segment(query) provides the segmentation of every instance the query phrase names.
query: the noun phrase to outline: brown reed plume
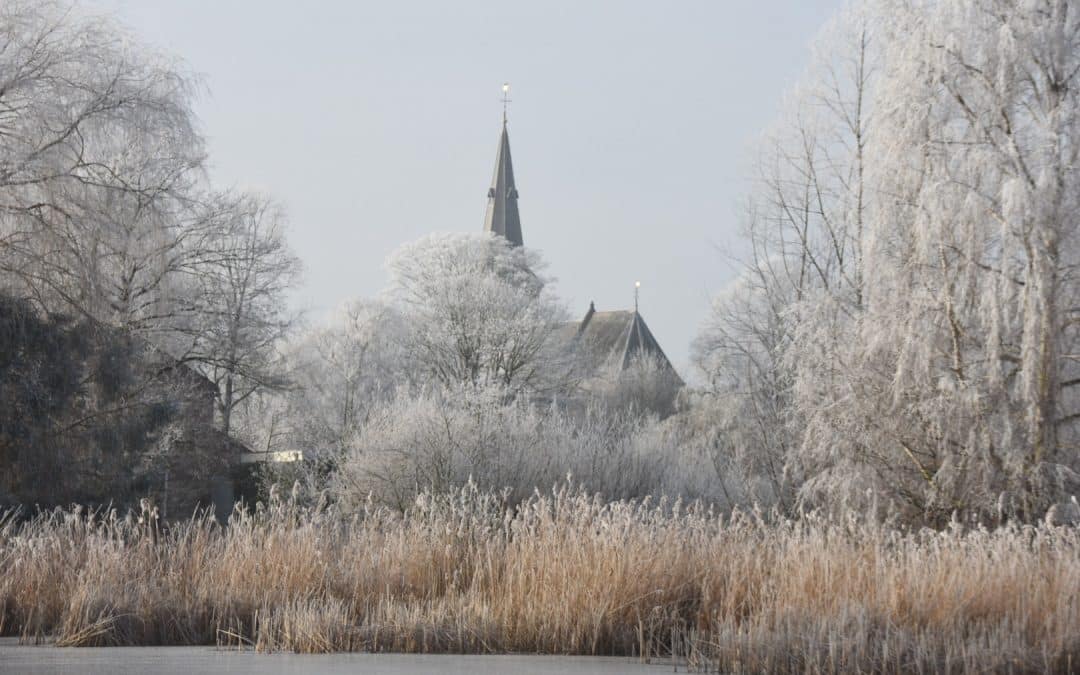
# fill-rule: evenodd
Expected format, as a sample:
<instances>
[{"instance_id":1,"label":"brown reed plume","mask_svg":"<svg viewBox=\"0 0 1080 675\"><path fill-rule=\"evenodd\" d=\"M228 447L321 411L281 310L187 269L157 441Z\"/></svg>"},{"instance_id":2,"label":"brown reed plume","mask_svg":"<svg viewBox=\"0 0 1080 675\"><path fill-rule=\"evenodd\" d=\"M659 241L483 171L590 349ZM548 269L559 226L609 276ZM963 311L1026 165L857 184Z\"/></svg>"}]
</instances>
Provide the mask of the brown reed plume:
<instances>
[{"instance_id":1,"label":"brown reed plume","mask_svg":"<svg viewBox=\"0 0 1080 675\"><path fill-rule=\"evenodd\" d=\"M506 510L499 497L468 488L446 496L422 495L405 516L375 506L348 518L326 506L305 509L292 499L273 499L253 513L237 511L226 528L203 516L165 527L157 525L151 508L130 516L57 510L20 523L9 516L0 523L0 631L31 641L54 639L60 646L200 644L304 652L355 650L427 652L590 654L672 658L695 669L728 672L1071 672L1080 652L1080 532L1074 528L1031 527L903 532L859 520L828 521L809 515L798 521L769 521L752 514L721 515L669 501L608 502L565 487Z\"/></svg>"}]
</instances>

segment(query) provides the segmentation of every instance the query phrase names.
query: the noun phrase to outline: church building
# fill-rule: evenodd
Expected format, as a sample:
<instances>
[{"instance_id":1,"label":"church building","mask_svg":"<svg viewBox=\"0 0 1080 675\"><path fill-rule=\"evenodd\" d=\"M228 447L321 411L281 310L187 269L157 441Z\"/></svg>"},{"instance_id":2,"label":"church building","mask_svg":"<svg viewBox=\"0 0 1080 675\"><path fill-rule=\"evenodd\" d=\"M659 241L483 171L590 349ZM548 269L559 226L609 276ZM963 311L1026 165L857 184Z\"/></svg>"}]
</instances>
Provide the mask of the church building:
<instances>
[{"instance_id":1,"label":"church building","mask_svg":"<svg viewBox=\"0 0 1080 675\"><path fill-rule=\"evenodd\" d=\"M568 347L580 350L587 349L589 357L595 367L609 367L618 371L626 371L639 357L648 356L659 362L662 368L667 369L681 387L682 381L639 312L635 296L634 310L618 310L598 311L592 302L581 321L568 324L562 332L568 343ZM513 246L523 246L523 235L518 204L518 191L516 187L512 163L504 97L504 112L492 183L488 191L488 198L484 221L484 231L505 237ZM509 87L504 85L504 94Z\"/></svg>"}]
</instances>

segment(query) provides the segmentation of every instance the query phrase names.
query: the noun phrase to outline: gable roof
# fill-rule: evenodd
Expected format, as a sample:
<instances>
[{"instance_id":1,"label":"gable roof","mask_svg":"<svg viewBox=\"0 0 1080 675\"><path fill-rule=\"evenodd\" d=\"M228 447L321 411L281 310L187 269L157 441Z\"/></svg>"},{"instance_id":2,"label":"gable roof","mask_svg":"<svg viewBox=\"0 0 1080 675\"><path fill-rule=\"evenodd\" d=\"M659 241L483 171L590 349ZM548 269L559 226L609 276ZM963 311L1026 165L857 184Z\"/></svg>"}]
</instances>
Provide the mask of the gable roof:
<instances>
[{"instance_id":1,"label":"gable roof","mask_svg":"<svg viewBox=\"0 0 1080 675\"><path fill-rule=\"evenodd\" d=\"M635 357L643 354L656 357L675 373L674 368L639 312L629 310L597 311L592 303L582 322L568 325L566 332L575 327L572 339L576 346L587 351L594 365L610 363L622 370L628 369Z\"/></svg>"}]
</instances>

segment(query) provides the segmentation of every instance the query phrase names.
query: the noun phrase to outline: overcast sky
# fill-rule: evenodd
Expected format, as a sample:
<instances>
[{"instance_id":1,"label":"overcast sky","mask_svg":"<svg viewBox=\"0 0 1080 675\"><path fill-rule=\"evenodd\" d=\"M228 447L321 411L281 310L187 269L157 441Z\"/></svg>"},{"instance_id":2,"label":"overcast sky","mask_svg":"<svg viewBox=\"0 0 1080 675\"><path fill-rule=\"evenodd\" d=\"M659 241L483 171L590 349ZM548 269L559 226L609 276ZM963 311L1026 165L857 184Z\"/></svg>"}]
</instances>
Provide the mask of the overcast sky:
<instances>
[{"instance_id":1,"label":"overcast sky","mask_svg":"<svg viewBox=\"0 0 1080 675\"><path fill-rule=\"evenodd\" d=\"M734 276L727 252L739 246L738 202L748 188L753 145L806 65L810 40L843 0L788 0L455 2L218 0L90 0L128 25L144 40L182 57L205 81L208 91L197 107L209 145L213 177L219 185L260 189L283 201L291 217L290 242L305 263L305 282L296 299L314 321L350 297L377 295L385 284L384 259L400 244L433 231L480 231L501 121L500 84L511 81L510 133L525 245L541 250L573 314L583 314L592 299L599 310L632 308L634 280L642 281L641 313L677 367L686 371L690 343L707 313L710 298Z\"/></svg>"}]
</instances>

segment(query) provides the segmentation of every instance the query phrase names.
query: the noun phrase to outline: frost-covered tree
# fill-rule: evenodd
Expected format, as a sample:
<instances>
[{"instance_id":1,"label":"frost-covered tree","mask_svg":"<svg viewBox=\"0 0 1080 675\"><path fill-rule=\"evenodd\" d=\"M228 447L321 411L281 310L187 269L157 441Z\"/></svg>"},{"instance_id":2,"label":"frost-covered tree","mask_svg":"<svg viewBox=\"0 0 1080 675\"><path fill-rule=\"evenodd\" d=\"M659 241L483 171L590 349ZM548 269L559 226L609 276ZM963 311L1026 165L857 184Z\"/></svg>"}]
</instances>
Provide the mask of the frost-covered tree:
<instances>
[{"instance_id":1,"label":"frost-covered tree","mask_svg":"<svg viewBox=\"0 0 1080 675\"><path fill-rule=\"evenodd\" d=\"M1063 1L954 0L891 6L878 101L881 117L872 145L872 182L878 196L868 217L867 313L845 361L852 368L839 391L814 411L807 446L853 448L848 439L862 436L863 464L877 474L891 496L930 515L960 510L1038 518L1050 502L1079 489L1076 446L1078 417L1075 308L1077 297L1077 214L1080 189L1074 170L1078 145L1077 74L1080 69L1080 17L1074 4Z\"/></svg>"},{"instance_id":2,"label":"frost-covered tree","mask_svg":"<svg viewBox=\"0 0 1080 675\"><path fill-rule=\"evenodd\" d=\"M206 183L203 143L192 108L198 81L178 62L141 43L110 19L94 16L78 3L56 0L7 0L0 3L0 294L9 309L9 326L38 326L48 338L44 352L68 373L61 379L37 379L36 351L23 348L20 333L13 333L10 375L0 388L57 403L6 448L18 458L12 473L29 470L47 485L53 467L62 464L68 474L111 478L89 481L80 495L61 485L51 498L126 498L126 490L154 490L189 476L223 470L228 456L214 427L211 386L192 369L199 369L218 386L218 407L228 433L236 406L260 388L279 383L275 347L288 323L283 313L285 292L297 264L285 245L276 208L261 198L216 194ZM19 426L29 418L13 408ZM22 373L33 387L20 389ZM41 462L51 452L55 463Z\"/></svg>"},{"instance_id":3,"label":"frost-covered tree","mask_svg":"<svg viewBox=\"0 0 1080 675\"><path fill-rule=\"evenodd\" d=\"M443 384L467 383L500 386L511 392L526 391L550 394L563 387L570 376L566 353L554 339L555 330L568 314L546 287L542 261L536 252L520 247L512 247L504 238L487 234L432 234L401 247L387 262L391 278L390 297L401 307L408 326L409 356L428 377Z\"/></svg>"},{"instance_id":4,"label":"frost-covered tree","mask_svg":"<svg viewBox=\"0 0 1080 675\"><path fill-rule=\"evenodd\" d=\"M68 2L11 0L0 5L0 263L5 285L19 294L34 296L46 309L72 311L116 326L141 328L159 323L161 315L176 311L169 303L176 290L172 273L188 264L190 229L198 225L185 216L187 196L202 163L203 149L191 109L194 82L176 63L135 42L109 20L88 17Z\"/></svg>"},{"instance_id":5,"label":"frost-covered tree","mask_svg":"<svg viewBox=\"0 0 1080 675\"><path fill-rule=\"evenodd\" d=\"M848 81L848 86L826 86L827 97L798 98L797 114L781 123L782 135L761 192L752 198L749 268L697 344L703 363L737 411L733 439L760 439L760 456L781 458L804 506L875 505L912 518L941 522L957 511L991 517L1039 518L1048 505L1080 489L1076 444L1080 414L1075 321L1078 188L1075 177L1080 24L1074 5L1057 1L945 0L881 3L870 0L854 7L840 25L851 39L829 41L832 56L812 72L810 82Z\"/></svg>"},{"instance_id":6,"label":"frost-covered tree","mask_svg":"<svg viewBox=\"0 0 1080 675\"><path fill-rule=\"evenodd\" d=\"M276 416L268 421L275 426L266 430L278 436L259 445L276 450L303 450L308 457L324 456L332 460L341 455L360 432L377 404L393 397L398 389L411 390L411 364L405 349L406 328L398 310L377 301L360 299L344 303L325 323L310 330L287 347L286 356L292 383Z\"/></svg>"},{"instance_id":7,"label":"frost-covered tree","mask_svg":"<svg viewBox=\"0 0 1080 675\"><path fill-rule=\"evenodd\" d=\"M695 359L707 378L711 399L722 411L715 422L724 428L730 461L738 461L740 473L755 474L770 487L756 492L788 510L795 507L794 490L798 483L802 417L793 399L793 388L801 361L788 358L804 316L816 322L812 349L832 356L862 311L864 291L863 247L867 204L866 151L871 120L871 85L875 70L874 18L859 8L843 14L822 32L811 68L791 98L782 117L765 136L758 158L758 180L748 199L745 214L745 236L751 248L736 282L713 302L713 311L694 344ZM805 339L799 348L811 347ZM822 362L836 362L829 355Z\"/></svg>"}]
</instances>

